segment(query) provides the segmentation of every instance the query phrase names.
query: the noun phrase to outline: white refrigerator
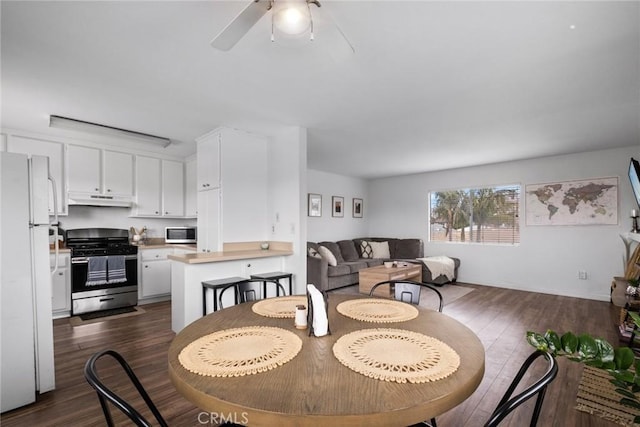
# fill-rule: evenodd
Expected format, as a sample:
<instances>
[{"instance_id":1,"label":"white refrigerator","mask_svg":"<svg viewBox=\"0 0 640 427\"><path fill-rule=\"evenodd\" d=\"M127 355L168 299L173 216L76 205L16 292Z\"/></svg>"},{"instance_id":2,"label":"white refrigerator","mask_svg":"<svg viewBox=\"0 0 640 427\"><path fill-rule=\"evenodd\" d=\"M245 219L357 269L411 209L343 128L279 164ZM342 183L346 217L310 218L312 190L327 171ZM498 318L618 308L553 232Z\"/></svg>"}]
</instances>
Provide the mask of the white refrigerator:
<instances>
[{"instance_id":1,"label":"white refrigerator","mask_svg":"<svg viewBox=\"0 0 640 427\"><path fill-rule=\"evenodd\" d=\"M23 154L0 152L0 333L0 384L0 413L34 402L37 394L53 390L55 385L52 308L52 288L49 243L49 191L55 191L55 183L50 182L48 158L41 156L29 156ZM54 218L54 229L57 222L57 214Z\"/></svg>"}]
</instances>

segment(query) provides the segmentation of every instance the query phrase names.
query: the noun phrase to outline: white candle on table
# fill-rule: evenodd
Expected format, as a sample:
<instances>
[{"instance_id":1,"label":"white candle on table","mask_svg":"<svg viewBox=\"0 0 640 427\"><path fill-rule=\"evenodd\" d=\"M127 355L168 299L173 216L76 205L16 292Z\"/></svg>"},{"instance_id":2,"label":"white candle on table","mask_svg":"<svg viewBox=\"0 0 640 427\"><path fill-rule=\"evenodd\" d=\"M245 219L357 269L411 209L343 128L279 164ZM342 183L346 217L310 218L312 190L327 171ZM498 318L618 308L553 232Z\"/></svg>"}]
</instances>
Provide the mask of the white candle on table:
<instances>
[{"instance_id":1,"label":"white candle on table","mask_svg":"<svg viewBox=\"0 0 640 427\"><path fill-rule=\"evenodd\" d=\"M631 213L631 217L636 217L637 215L636 209L632 209Z\"/></svg>"}]
</instances>

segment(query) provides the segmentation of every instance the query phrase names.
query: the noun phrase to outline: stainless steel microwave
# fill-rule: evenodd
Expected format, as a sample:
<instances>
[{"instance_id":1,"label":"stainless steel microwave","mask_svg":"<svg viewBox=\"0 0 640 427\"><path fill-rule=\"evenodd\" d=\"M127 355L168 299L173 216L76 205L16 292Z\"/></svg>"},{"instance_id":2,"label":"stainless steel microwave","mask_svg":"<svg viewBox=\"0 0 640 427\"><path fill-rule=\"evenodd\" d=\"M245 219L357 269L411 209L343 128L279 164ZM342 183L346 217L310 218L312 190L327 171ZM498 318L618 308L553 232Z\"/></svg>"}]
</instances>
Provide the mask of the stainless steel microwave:
<instances>
[{"instance_id":1,"label":"stainless steel microwave","mask_svg":"<svg viewBox=\"0 0 640 427\"><path fill-rule=\"evenodd\" d=\"M165 227L165 243L197 243L197 227Z\"/></svg>"}]
</instances>

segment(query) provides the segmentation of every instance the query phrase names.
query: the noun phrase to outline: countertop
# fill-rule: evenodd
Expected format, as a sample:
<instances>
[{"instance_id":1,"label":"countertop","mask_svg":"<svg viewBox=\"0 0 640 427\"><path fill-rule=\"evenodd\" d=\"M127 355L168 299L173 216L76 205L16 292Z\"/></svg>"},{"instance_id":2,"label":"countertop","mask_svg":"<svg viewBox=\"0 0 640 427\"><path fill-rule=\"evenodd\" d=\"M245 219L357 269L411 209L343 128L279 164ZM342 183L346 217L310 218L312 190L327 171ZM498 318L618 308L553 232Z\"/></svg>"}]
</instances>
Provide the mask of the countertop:
<instances>
[{"instance_id":1,"label":"countertop","mask_svg":"<svg viewBox=\"0 0 640 427\"><path fill-rule=\"evenodd\" d=\"M293 251L287 250L267 249L269 250L256 249L258 250L244 250L226 251L202 253L193 253L181 255L168 255L168 259L189 264L197 264L217 262L246 259L285 256L293 255Z\"/></svg>"},{"instance_id":2,"label":"countertop","mask_svg":"<svg viewBox=\"0 0 640 427\"><path fill-rule=\"evenodd\" d=\"M202 252L179 255L168 255L168 259L188 264L197 264L228 261L246 259L285 256L293 255L293 246L291 242L269 241L269 249L261 249L261 245L266 242L237 242L223 243L223 251L213 252Z\"/></svg>"}]
</instances>

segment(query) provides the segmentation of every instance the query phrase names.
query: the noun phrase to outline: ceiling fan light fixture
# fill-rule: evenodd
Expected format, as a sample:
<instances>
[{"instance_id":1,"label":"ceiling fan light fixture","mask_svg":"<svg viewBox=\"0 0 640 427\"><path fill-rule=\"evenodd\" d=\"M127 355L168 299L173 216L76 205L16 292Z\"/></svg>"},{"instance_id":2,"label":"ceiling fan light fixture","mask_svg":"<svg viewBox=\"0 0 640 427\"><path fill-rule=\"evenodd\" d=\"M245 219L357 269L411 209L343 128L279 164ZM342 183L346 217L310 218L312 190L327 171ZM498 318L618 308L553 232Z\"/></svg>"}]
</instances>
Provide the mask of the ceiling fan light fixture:
<instances>
[{"instance_id":1,"label":"ceiling fan light fixture","mask_svg":"<svg viewBox=\"0 0 640 427\"><path fill-rule=\"evenodd\" d=\"M311 18L310 13L306 4L293 4L287 3L273 14L274 24L277 29L284 34L294 36L302 34L308 30L311 24Z\"/></svg>"}]
</instances>

